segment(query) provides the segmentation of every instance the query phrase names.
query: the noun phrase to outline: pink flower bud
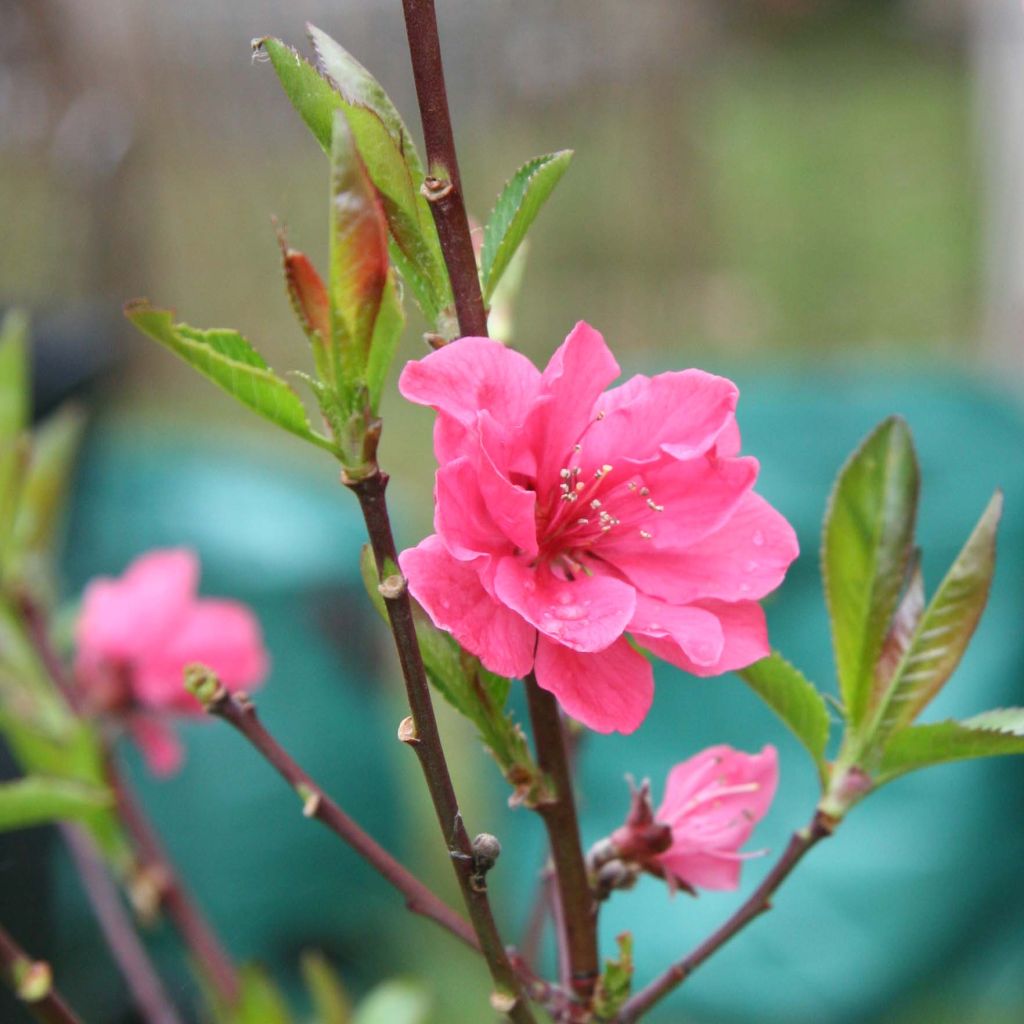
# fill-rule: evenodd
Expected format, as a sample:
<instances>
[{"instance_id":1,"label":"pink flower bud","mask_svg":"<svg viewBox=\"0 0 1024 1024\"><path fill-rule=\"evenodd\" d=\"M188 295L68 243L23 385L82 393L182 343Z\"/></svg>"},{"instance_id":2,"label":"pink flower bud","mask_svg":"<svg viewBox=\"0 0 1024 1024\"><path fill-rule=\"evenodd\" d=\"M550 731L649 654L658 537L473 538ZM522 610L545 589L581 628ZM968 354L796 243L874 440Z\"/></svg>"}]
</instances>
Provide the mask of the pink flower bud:
<instances>
[{"instance_id":1,"label":"pink flower bud","mask_svg":"<svg viewBox=\"0 0 1024 1024\"><path fill-rule=\"evenodd\" d=\"M200 662L211 668L229 690L258 686L267 674L268 660L259 623L251 610L238 602L198 597L199 561L193 552L183 549L152 551L135 560L120 578L97 577L86 588L76 629L76 679L88 702L99 712L118 717L127 725L155 774L168 775L180 768L181 752L176 738L160 716L169 712L188 715L202 714L202 707L183 687L182 674L187 663Z\"/></svg>"},{"instance_id":2,"label":"pink flower bud","mask_svg":"<svg viewBox=\"0 0 1024 1024\"><path fill-rule=\"evenodd\" d=\"M670 826L672 835L671 847L653 858L652 866L668 880L684 887L725 890L737 888L743 859L756 854L738 852L749 838L757 822L766 814L776 791L778 780L777 752L773 746L765 746L759 754L747 754L725 745L718 745L707 749L673 768L668 776L664 800L655 813L656 820Z\"/></svg>"}]
</instances>

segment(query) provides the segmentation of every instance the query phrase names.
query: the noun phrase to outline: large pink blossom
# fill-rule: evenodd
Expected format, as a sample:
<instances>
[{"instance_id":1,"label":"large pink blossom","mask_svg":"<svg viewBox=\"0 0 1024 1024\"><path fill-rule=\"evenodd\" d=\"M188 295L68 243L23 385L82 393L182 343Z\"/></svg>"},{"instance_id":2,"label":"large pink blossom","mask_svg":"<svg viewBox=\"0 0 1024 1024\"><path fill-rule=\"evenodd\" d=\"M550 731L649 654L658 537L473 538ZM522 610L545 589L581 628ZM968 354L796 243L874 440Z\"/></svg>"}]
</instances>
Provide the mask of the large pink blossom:
<instances>
[{"instance_id":1,"label":"large pink blossom","mask_svg":"<svg viewBox=\"0 0 1024 1024\"><path fill-rule=\"evenodd\" d=\"M760 598L778 586L798 550L794 532L784 518L752 490L759 469L756 459L741 456L734 412L739 391L728 379L693 370L635 377L605 392L621 371L599 333L581 321L541 372L522 355L488 338L465 337L405 367L399 382L404 397L437 410L434 440L437 459L435 533L400 557L411 591L439 627L448 630L495 673L516 678L533 671L539 685L553 693L566 712L599 732L635 730L654 698L651 664L627 639L696 675L714 675L752 663L769 653Z\"/></svg>"},{"instance_id":2,"label":"large pink blossom","mask_svg":"<svg viewBox=\"0 0 1024 1024\"><path fill-rule=\"evenodd\" d=\"M263 682L269 664L258 620L249 608L235 601L197 597L200 566L195 553L184 549L155 550L136 559L119 579L99 577L87 585L76 627L76 679L87 701L97 710L125 721L155 774L167 775L178 769L182 757L179 742L166 721L165 714L201 715L201 705L183 688L183 668L191 662L201 662L213 669L229 689L251 688Z\"/></svg>"},{"instance_id":3,"label":"large pink blossom","mask_svg":"<svg viewBox=\"0 0 1024 1024\"><path fill-rule=\"evenodd\" d=\"M747 754L725 745L718 745L707 749L673 768L668 777L663 802L654 814L655 820L671 826L672 842L668 849L652 858L653 862L669 879L692 889L701 888L719 890L735 889L738 885L742 862L748 856L739 851L770 806L778 784L777 751L768 744L757 754Z\"/></svg>"}]
</instances>

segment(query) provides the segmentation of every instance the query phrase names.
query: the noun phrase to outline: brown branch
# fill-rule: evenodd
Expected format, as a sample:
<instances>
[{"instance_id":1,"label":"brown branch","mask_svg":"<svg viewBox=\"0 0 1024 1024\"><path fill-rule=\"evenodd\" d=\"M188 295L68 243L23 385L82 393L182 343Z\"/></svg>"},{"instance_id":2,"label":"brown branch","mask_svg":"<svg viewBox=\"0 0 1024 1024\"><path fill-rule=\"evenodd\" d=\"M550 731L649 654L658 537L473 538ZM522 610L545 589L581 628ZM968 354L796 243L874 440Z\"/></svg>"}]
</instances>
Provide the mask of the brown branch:
<instances>
[{"instance_id":1,"label":"brown branch","mask_svg":"<svg viewBox=\"0 0 1024 1024\"><path fill-rule=\"evenodd\" d=\"M169 998L130 917L123 906L117 888L109 876L89 836L77 826L65 824L60 829L108 946L132 995L135 1006L147 1024L180 1024L181 1019Z\"/></svg>"},{"instance_id":2,"label":"brown branch","mask_svg":"<svg viewBox=\"0 0 1024 1024\"><path fill-rule=\"evenodd\" d=\"M480 948L470 924L443 901L358 826L335 802L331 800L270 734L258 719L254 705L244 696L231 694L219 685L204 701L206 710L230 723L271 765L296 791L304 801L303 812L306 816L319 820L351 847L405 897L407 907L412 911L433 920L475 950Z\"/></svg>"},{"instance_id":3,"label":"brown branch","mask_svg":"<svg viewBox=\"0 0 1024 1024\"><path fill-rule=\"evenodd\" d=\"M461 814L441 742L428 683L416 635L411 602L404 579L398 574L397 555L385 495L388 477L376 467L370 475L356 481L343 475L343 481L357 495L367 529L401 667L412 719L402 736L418 757L472 925L496 987L493 1002L517 1024L534 1024L535 1020L525 998L494 921L486 887L480 884L474 867L472 845Z\"/></svg>"},{"instance_id":4,"label":"brown branch","mask_svg":"<svg viewBox=\"0 0 1024 1024\"><path fill-rule=\"evenodd\" d=\"M565 930L571 988L584 1003L590 1002L599 973L597 930L597 906L590 888L581 842L564 730L559 710L553 695L539 686L531 672L525 682L530 717L533 729L539 768L550 777L554 788L554 799L539 803L536 809L543 819L548 833Z\"/></svg>"},{"instance_id":5,"label":"brown branch","mask_svg":"<svg viewBox=\"0 0 1024 1024\"><path fill-rule=\"evenodd\" d=\"M617 1018L618 1024L632 1024L664 997L682 983L700 966L753 920L770 909L772 896L810 849L823 839L831 835L837 823L819 810L806 827L794 833L786 849L767 876L752 894L726 922L687 956L670 967L658 978L628 1000Z\"/></svg>"},{"instance_id":6,"label":"brown branch","mask_svg":"<svg viewBox=\"0 0 1024 1024\"><path fill-rule=\"evenodd\" d=\"M423 190L431 209L452 286L461 336L487 336L487 316L482 297L460 178L446 91L434 0L403 0L406 29L427 155L428 177L423 184Z\"/></svg>"},{"instance_id":7,"label":"brown branch","mask_svg":"<svg viewBox=\"0 0 1024 1024\"><path fill-rule=\"evenodd\" d=\"M176 871L161 841L113 759L108 757L108 781L115 795L119 817L131 836L143 863L143 869L157 882L159 903L173 923L196 964L206 975L222 1001L228 1005L235 1005L240 993L240 982L233 962Z\"/></svg>"},{"instance_id":8,"label":"brown branch","mask_svg":"<svg viewBox=\"0 0 1024 1024\"><path fill-rule=\"evenodd\" d=\"M15 995L42 1024L81 1024L80 1020L67 1004L53 985L49 966L44 962L32 960L21 948L4 928L0 925L0 969Z\"/></svg>"}]
</instances>

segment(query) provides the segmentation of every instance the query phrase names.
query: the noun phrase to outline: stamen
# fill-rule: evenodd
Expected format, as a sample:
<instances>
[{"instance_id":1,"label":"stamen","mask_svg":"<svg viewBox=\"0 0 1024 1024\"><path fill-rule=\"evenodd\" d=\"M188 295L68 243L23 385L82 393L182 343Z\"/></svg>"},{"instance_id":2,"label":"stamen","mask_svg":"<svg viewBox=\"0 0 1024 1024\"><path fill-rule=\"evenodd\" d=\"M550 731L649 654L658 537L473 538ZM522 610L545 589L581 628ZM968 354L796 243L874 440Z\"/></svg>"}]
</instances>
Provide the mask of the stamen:
<instances>
[{"instance_id":1,"label":"stamen","mask_svg":"<svg viewBox=\"0 0 1024 1024\"><path fill-rule=\"evenodd\" d=\"M653 535L649 532L645 530L641 529L640 532L641 537L646 540L652 539Z\"/></svg>"},{"instance_id":2,"label":"stamen","mask_svg":"<svg viewBox=\"0 0 1024 1024\"><path fill-rule=\"evenodd\" d=\"M648 507L655 511L659 512L664 511L664 506L659 504L655 503L653 499L649 498L648 497L647 502Z\"/></svg>"},{"instance_id":3,"label":"stamen","mask_svg":"<svg viewBox=\"0 0 1024 1024\"><path fill-rule=\"evenodd\" d=\"M590 507L595 510L601 508L602 504L601 500L594 498L590 503Z\"/></svg>"},{"instance_id":4,"label":"stamen","mask_svg":"<svg viewBox=\"0 0 1024 1024\"><path fill-rule=\"evenodd\" d=\"M650 494L649 488L645 486L642 486L639 492L641 496L646 497Z\"/></svg>"}]
</instances>

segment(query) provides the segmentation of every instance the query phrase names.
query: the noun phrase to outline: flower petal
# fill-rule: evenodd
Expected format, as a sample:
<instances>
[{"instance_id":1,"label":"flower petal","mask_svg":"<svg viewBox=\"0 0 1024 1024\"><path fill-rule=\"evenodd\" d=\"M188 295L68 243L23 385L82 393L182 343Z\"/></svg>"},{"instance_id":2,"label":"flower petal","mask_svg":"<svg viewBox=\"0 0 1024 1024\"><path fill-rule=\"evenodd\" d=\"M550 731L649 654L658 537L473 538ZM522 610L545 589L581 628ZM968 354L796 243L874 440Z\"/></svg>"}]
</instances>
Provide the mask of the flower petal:
<instances>
[{"instance_id":1,"label":"flower petal","mask_svg":"<svg viewBox=\"0 0 1024 1024\"><path fill-rule=\"evenodd\" d=\"M559 470L568 465L574 447L594 419L594 405L604 388L620 374L620 368L600 333L586 323L580 320L553 355L542 375L537 393L537 403L528 421L528 440L537 455L537 477L539 487L554 485Z\"/></svg>"},{"instance_id":2,"label":"flower petal","mask_svg":"<svg viewBox=\"0 0 1024 1024\"><path fill-rule=\"evenodd\" d=\"M473 560L483 554L490 555L511 553L513 545L495 524L481 490L476 468L468 457L460 457L440 468L436 473L434 526L450 554L461 561Z\"/></svg>"},{"instance_id":3,"label":"flower petal","mask_svg":"<svg viewBox=\"0 0 1024 1024\"><path fill-rule=\"evenodd\" d=\"M179 619L186 611L196 592L199 575L199 563L195 553L186 549L155 550L136 559L119 579L98 577L86 587L76 629L79 662L93 665L104 660L128 660L161 643L164 637L174 630Z\"/></svg>"},{"instance_id":4,"label":"flower petal","mask_svg":"<svg viewBox=\"0 0 1024 1024\"><path fill-rule=\"evenodd\" d=\"M538 685L554 694L559 704L566 713L597 732L606 733L616 731L627 734L633 732L643 720L652 705L654 688L653 673L650 663L621 638L599 654L578 653L540 636L537 648L535 672Z\"/></svg>"},{"instance_id":5,"label":"flower petal","mask_svg":"<svg viewBox=\"0 0 1024 1024\"><path fill-rule=\"evenodd\" d=\"M148 768L153 775L160 778L166 778L175 774L180 770L184 757L183 747L180 739L171 725L156 716L137 714L132 717L130 724L131 736L141 752Z\"/></svg>"},{"instance_id":6,"label":"flower petal","mask_svg":"<svg viewBox=\"0 0 1024 1024\"><path fill-rule=\"evenodd\" d=\"M728 424L734 421L733 413L738 399L738 388L728 379L693 369L684 371L663 373L654 377L637 375L619 387L610 390L597 403L598 411L605 414L586 433L584 453L589 465L612 464L623 455L639 461L665 451L679 459L690 459L708 452Z\"/></svg>"},{"instance_id":7,"label":"flower petal","mask_svg":"<svg viewBox=\"0 0 1024 1024\"><path fill-rule=\"evenodd\" d=\"M643 637L665 638L677 644L688 658L697 664L711 665L720 660L724 642L722 627L717 617L705 609L694 606L675 606L638 592L635 612L628 628L630 633Z\"/></svg>"},{"instance_id":8,"label":"flower petal","mask_svg":"<svg viewBox=\"0 0 1024 1024\"><path fill-rule=\"evenodd\" d=\"M711 851L674 851L659 855L658 862L665 870L690 887L718 891L735 890L739 884L742 865L745 858L738 855Z\"/></svg>"},{"instance_id":9,"label":"flower petal","mask_svg":"<svg viewBox=\"0 0 1024 1024\"><path fill-rule=\"evenodd\" d=\"M703 677L715 676L744 667L767 656L770 652L767 635L767 628L763 610L756 601L731 603L707 601L698 605L716 616L722 627L724 641L720 657L712 664L702 664L687 656L673 640L648 636L641 638L642 645L652 653L692 674Z\"/></svg>"},{"instance_id":10,"label":"flower petal","mask_svg":"<svg viewBox=\"0 0 1024 1024\"><path fill-rule=\"evenodd\" d=\"M504 676L520 678L528 673L533 664L536 631L518 615L493 599L481 584L476 565L453 558L437 535L430 535L415 548L404 551L399 557L400 567L408 580L410 591L438 627L452 633L462 646L478 657L489 670Z\"/></svg>"},{"instance_id":11,"label":"flower petal","mask_svg":"<svg viewBox=\"0 0 1024 1024\"><path fill-rule=\"evenodd\" d=\"M572 580L560 579L545 566L531 567L518 557L507 557L498 562L494 579L495 594L499 600L520 614L543 634L575 651L592 652L603 650L620 637L633 615L637 593L631 585L613 577L581 575Z\"/></svg>"},{"instance_id":12,"label":"flower petal","mask_svg":"<svg viewBox=\"0 0 1024 1024\"><path fill-rule=\"evenodd\" d=\"M799 551L796 535L784 517L759 495L748 491L728 520L717 530L683 550L667 551L648 549L631 550L628 556L615 558L616 565L640 589L674 603L682 604L709 598L728 601L757 600L778 587Z\"/></svg>"},{"instance_id":13,"label":"flower petal","mask_svg":"<svg viewBox=\"0 0 1024 1024\"><path fill-rule=\"evenodd\" d=\"M541 373L525 356L490 338L464 337L445 346L420 360L407 363L399 378L399 391L410 401L431 406L466 427L472 426L479 411L486 409L504 426L515 426L522 423L534 399Z\"/></svg>"}]
</instances>

